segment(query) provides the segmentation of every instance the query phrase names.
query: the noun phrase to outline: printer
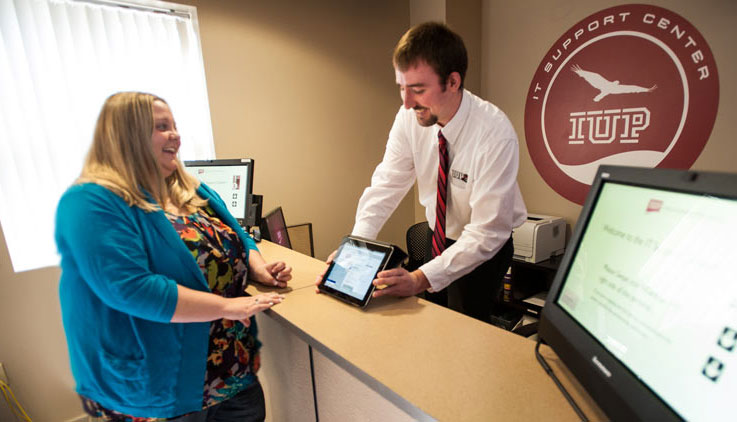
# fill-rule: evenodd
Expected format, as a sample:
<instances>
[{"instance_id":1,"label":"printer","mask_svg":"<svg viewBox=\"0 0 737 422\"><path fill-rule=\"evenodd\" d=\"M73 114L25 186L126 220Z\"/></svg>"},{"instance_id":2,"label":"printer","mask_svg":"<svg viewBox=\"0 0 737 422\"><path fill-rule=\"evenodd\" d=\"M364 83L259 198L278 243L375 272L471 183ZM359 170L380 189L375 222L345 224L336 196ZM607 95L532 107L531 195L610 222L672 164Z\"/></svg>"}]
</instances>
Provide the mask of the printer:
<instances>
[{"instance_id":1,"label":"printer","mask_svg":"<svg viewBox=\"0 0 737 422\"><path fill-rule=\"evenodd\" d=\"M526 262L535 263L546 260L553 256L563 254L565 247L566 225L564 218L535 214L528 214L527 220L520 226L513 230L514 259L521 260Z\"/></svg>"}]
</instances>

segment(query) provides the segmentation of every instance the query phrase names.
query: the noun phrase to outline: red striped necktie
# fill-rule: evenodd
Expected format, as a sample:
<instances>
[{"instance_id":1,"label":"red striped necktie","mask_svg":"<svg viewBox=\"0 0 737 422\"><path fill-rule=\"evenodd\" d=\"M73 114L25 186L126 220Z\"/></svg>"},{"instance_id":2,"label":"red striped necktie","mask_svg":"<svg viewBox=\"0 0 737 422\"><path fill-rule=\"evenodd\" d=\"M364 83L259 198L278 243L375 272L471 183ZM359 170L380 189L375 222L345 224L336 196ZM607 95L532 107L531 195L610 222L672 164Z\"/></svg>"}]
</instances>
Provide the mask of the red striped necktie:
<instances>
[{"instance_id":1,"label":"red striped necktie","mask_svg":"<svg viewBox=\"0 0 737 422\"><path fill-rule=\"evenodd\" d=\"M446 240L445 228L447 188L448 161L447 142L441 131L439 131L438 135L439 157L437 198L436 205L436 219L432 242L432 256L435 257L439 255L445 250Z\"/></svg>"}]
</instances>

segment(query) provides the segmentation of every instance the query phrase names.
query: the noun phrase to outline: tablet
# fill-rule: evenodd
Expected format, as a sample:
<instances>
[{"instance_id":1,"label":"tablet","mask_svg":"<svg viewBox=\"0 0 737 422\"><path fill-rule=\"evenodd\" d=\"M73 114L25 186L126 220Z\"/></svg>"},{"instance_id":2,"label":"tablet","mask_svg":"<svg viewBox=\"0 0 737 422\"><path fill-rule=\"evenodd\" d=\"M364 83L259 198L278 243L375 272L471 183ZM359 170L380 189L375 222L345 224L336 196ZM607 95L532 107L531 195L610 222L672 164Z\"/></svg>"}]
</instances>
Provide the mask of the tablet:
<instances>
[{"instance_id":1,"label":"tablet","mask_svg":"<svg viewBox=\"0 0 737 422\"><path fill-rule=\"evenodd\" d=\"M370 240L354 236L346 236L342 241L333 260L318 286L320 291L353 305L363 308L368 304L375 287L372 283L379 271L386 269L389 262L394 262L391 255L396 255L394 246L386 243Z\"/></svg>"}]
</instances>

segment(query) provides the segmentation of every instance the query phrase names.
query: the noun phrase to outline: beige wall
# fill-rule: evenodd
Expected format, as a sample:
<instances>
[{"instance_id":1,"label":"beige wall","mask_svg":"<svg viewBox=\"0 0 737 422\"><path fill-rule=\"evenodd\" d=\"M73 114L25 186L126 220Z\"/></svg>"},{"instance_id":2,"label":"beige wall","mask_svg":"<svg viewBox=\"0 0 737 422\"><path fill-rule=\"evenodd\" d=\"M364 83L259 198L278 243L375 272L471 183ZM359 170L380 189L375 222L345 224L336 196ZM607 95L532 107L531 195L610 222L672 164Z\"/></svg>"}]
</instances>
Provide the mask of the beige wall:
<instances>
[{"instance_id":1,"label":"beige wall","mask_svg":"<svg viewBox=\"0 0 737 422\"><path fill-rule=\"evenodd\" d=\"M590 0L568 0L564 1L532 0L513 2L502 0L483 0L482 69L482 93L485 98L495 103L507 113L517 131L520 141L520 169L518 180L529 212L565 217L569 224L575 225L581 207L557 194L543 181L531 161L524 136L524 113L527 91L537 67L553 43L574 24L597 11L620 4L628 4L632 1ZM737 53L733 43L737 36L737 2L729 0L707 0L696 2L689 0L639 1L637 2L658 5L681 15L698 29L708 42L714 55L720 76L720 101L718 115L709 142L692 168L701 170L736 171L737 143L734 135L737 131L737 122L734 117L737 113Z\"/></svg>"},{"instance_id":2,"label":"beige wall","mask_svg":"<svg viewBox=\"0 0 737 422\"><path fill-rule=\"evenodd\" d=\"M198 9L217 155L221 158L248 156L256 160L255 192L265 195L265 212L277 205L283 206L288 223L313 222L317 256L324 258L352 226L356 203L384 149L385 138L400 103L390 63L391 48L409 24L409 3L390 0L367 2L317 1L274 2L229 0L191 1ZM525 145L523 118L526 92L535 69L553 42L573 24L592 13L622 2L597 0L523 1L483 0L477 14L481 16L480 57L470 57L480 62L480 93L506 111L520 135L520 185L530 211L564 216L571 223L575 223L580 207L559 196L542 181L531 162ZM6 364L16 394L36 422L64 421L80 414L69 370L57 299L58 267L16 274L12 270L4 240L0 235L0 361ZM737 55L735 51L737 3L731 0L711 1L670 0L654 2L684 16L705 36L715 56L720 74L720 107L712 137L693 168L735 171L737 120ZM404 230L416 218L412 201L405 201L380 236L403 245ZM457 29L479 5L471 1L448 1L447 21ZM0 420L13 420L4 406L0 403ZM460 3L463 7L462 19L453 11Z\"/></svg>"},{"instance_id":3,"label":"beige wall","mask_svg":"<svg viewBox=\"0 0 737 422\"><path fill-rule=\"evenodd\" d=\"M313 222L316 257L325 258L352 228L356 204L374 169L383 155L387 134L400 103L391 64L391 48L409 24L408 3L395 1L363 2L321 1L305 3L291 2L286 6L278 2L242 1L188 2L198 7L217 158L251 157L255 159L254 192L264 195L264 213L277 206L282 206L288 224ZM380 236L384 240L403 243L403 232L412 220L412 203L409 199L401 205Z\"/></svg>"},{"instance_id":4,"label":"beige wall","mask_svg":"<svg viewBox=\"0 0 737 422\"><path fill-rule=\"evenodd\" d=\"M60 273L59 268L48 268L20 273L13 273L4 237L0 237L0 361L4 363L11 386L17 398L34 420L40 422L63 421L81 413L80 404L74 393L74 383L69 369L67 349L61 321L58 294L58 281ZM15 421L4 400L0 394L0 421Z\"/></svg>"}]
</instances>

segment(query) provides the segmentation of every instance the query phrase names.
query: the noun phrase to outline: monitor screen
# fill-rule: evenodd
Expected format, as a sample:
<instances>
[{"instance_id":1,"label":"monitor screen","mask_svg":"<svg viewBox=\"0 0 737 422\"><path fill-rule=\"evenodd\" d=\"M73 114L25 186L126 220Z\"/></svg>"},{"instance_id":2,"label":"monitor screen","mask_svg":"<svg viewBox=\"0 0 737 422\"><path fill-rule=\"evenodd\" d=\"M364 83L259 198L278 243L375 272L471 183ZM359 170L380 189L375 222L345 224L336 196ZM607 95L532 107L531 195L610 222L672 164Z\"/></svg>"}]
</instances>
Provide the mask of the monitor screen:
<instances>
[{"instance_id":1,"label":"monitor screen","mask_svg":"<svg viewBox=\"0 0 737 422\"><path fill-rule=\"evenodd\" d=\"M185 167L188 172L217 192L226 204L232 215L236 218L240 225L245 226L248 212L247 206L248 196L252 193L254 161L250 159L224 159L222 160L210 160L184 161Z\"/></svg>"},{"instance_id":2,"label":"monitor screen","mask_svg":"<svg viewBox=\"0 0 737 422\"><path fill-rule=\"evenodd\" d=\"M262 235L264 238L280 245L291 249L291 242L289 237L285 220L282 209L281 207L277 207L262 218Z\"/></svg>"},{"instance_id":3,"label":"monitor screen","mask_svg":"<svg viewBox=\"0 0 737 422\"><path fill-rule=\"evenodd\" d=\"M721 420L733 414L731 401L737 388L737 273L733 267L737 255L737 175L606 166L601 168L592 187L543 311L539 335L558 353L611 419L679 420Z\"/></svg>"}]
</instances>

